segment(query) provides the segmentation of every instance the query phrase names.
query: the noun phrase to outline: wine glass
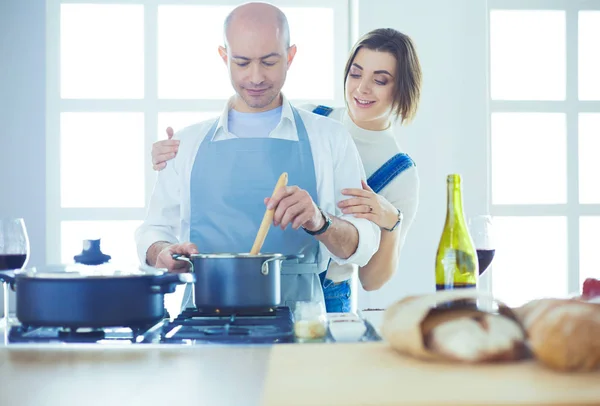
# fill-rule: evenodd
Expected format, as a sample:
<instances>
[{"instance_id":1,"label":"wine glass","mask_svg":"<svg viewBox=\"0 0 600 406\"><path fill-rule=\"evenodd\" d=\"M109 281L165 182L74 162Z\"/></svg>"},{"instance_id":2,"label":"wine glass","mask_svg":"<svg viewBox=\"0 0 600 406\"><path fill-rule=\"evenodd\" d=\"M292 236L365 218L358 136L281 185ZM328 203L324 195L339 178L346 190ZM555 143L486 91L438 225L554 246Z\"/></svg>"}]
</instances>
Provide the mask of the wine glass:
<instances>
[{"instance_id":1,"label":"wine glass","mask_svg":"<svg viewBox=\"0 0 600 406\"><path fill-rule=\"evenodd\" d=\"M29 240L24 220L21 218L9 218L7 219L0 219L0 272L5 271L12 271L21 269L25 267L29 259ZM9 308L9 283L3 282L4 306L4 320L8 324Z\"/></svg>"},{"instance_id":2,"label":"wine glass","mask_svg":"<svg viewBox=\"0 0 600 406\"><path fill-rule=\"evenodd\" d=\"M469 223L469 230L477 253L479 268L479 275L482 275L487 269L491 263L495 255L495 247L492 235L492 218L488 215L478 215L470 218Z\"/></svg>"}]
</instances>

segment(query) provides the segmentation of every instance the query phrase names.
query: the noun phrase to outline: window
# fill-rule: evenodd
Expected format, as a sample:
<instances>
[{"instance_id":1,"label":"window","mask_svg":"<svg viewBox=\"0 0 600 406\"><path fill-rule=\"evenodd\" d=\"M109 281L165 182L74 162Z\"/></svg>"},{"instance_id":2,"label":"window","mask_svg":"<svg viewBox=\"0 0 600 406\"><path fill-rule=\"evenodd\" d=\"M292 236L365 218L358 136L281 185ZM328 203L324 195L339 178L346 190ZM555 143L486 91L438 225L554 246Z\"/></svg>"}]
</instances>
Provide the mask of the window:
<instances>
[{"instance_id":1,"label":"window","mask_svg":"<svg viewBox=\"0 0 600 406\"><path fill-rule=\"evenodd\" d=\"M597 47L600 42L600 3L580 0L490 0L489 29L490 57L490 85L491 213L494 217L497 254L492 271L492 287L494 294L511 305L519 305L533 298L547 296L563 296L579 292L585 277L600 277L600 269L594 253L600 248L598 233L600 225L600 190L598 179L600 168L597 158L600 154L600 57Z\"/></svg>"},{"instance_id":2,"label":"window","mask_svg":"<svg viewBox=\"0 0 600 406\"><path fill-rule=\"evenodd\" d=\"M81 252L83 239L102 238L102 249L118 263L137 263L133 232L143 220L156 175L150 167L150 149L153 142L166 138L165 130L168 125L177 130L194 123L219 115L228 97L233 93L226 70L216 50L222 42L222 22L236 2L189 0L176 4L169 0L127 0L122 2L103 0L48 0L47 5L47 263L72 262L73 256ZM336 80L343 69L348 50L348 3L336 0L283 0L271 2L281 7L290 21L291 41L299 48L283 91L295 104L309 102L337 105L343 104L342 80Z\"/></svg>"}]
</instances>

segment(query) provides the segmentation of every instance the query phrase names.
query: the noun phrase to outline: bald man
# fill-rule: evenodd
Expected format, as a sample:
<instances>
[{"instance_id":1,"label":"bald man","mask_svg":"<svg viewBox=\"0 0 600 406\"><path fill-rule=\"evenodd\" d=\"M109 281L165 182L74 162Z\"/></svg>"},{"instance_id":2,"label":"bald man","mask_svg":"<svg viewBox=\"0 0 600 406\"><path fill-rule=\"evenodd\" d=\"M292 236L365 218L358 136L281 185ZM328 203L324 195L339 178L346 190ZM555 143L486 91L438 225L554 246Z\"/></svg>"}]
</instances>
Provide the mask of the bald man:
<instances>
[{"instance_id":1,"label":"bald man","mask_svg":"<svg viewBox=\"0 0 600 406\"><path fill-rule=\"evenodd\" d=\"M296 46L290 46L287 19L277 7L263 3L248 3L234 9L226 19L224 26L224 46L219 47L219 53L226 65L235 93L225 107L219 119L198 123L176 133L174 138L180 141L178 154L158 175L145 220L135 234L141 263L175 272L187 271L185 262L173 260L173 254L193 255L199 253L249 253L266 209L274 209L273 223L261 251L265 253L303 254L301 261L283 263L281 281L281 304L294 308L297 301L324 301L319 274L326 271L330 261L366 265L379 246L380 229L368 220L342 214L336 204L343 198L342 189L361 188L364 170L356 148L344 127L330 119L292 107L281 91L296 53ZM269 198L282 172L288 172L289 184ZM192 304L189 289L184 297L183 308Z\"/></svg>"}]
</instances>

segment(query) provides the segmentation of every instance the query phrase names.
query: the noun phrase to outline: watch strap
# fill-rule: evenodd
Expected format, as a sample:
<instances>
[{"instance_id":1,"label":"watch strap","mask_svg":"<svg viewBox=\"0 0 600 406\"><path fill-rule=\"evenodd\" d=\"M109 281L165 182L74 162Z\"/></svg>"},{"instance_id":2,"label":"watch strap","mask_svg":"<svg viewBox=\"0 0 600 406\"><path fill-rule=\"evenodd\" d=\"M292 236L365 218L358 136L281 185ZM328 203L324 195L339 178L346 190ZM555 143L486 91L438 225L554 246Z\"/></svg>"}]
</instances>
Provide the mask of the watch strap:
<instances>
[{"instance_id":1,"label":"watch strap","mask_svg":"<svg viewBox=\"0 0 600 406\"><path fill-rule=\"evenodd\" d=\"M302 227L304 231L311 235L315 236L318 235L325 233L330 226L332 222L330 217L325 214L321 208L318 208L325 222L323 226L318 230L314 231L307 230L306 228Z\"/></svg>"}]
</instances>

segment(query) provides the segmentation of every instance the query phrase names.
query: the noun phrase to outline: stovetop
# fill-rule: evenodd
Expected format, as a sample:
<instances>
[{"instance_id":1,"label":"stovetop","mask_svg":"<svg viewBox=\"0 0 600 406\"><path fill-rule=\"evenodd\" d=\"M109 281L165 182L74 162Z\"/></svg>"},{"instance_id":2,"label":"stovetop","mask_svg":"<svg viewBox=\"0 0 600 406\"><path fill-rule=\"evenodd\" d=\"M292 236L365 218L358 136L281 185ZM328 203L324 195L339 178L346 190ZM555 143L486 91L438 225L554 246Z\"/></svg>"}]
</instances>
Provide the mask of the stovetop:
<instances>
[{"instance_id":1,"label":"stovetop","mask_svg":"<svg viewBox=\"0 0 600 406\"><path fill-rule=\"evenodd\" d=\"M162 329L161 342L166 343L188 343L197 344L220 343L259 344L289 343L294 342L293 319L292 313L288 307L278 307L267 311L243 314L236 313L230 314L220 314L209 312L203 312L196 309L187 309L171 322L165 323Z\"/></svg>"},{"instance_id":2,"label":"stovetop","mask_svg":"<svg viewBox=\"0 0 600 406\"><path fill-rule=\"evenodd\" d=\"M217 312L191 308L185 310L173 321L167 318L150 327L138 328L117 327L97 329L81 329L73 330L60 327L44 327L13 325L8 332L8 343L86 343L109 344L133 344L154 343L177 344L261 344L289 343L294 342L293 321L292 313L288 307L277 307L277 308L246 312L225 314Z\"/></svg>"},{"instance_id":3,"label":"stovetop","mask_svg":"<svg viewBox=\"0 0 600 406\"><path fill-rule=\"evenodd\" d=\"M294 343L296 339L294 333L294 319L291 311L287 306L242 313L230 313L191 308L185 310L173 320L168 316L154 325L141 328L116 327L99 329L81 329L73 330L57 327L24 326L15 321L4 335L5 344L134 344L196 345L201 344L250 345ZM381 337L367 320L362 320L366 329L362 337L356 337L355 341L380 341ZM331 326L324 341L329 342L340 341L341 337L335 336L341 332ZM336 324L341 315L345 318L347 314L338 314L330 322Z\"/></svg>"},{"instance_id":4,"label":"stovetop","mask_svg":"<svg viewBox=\"0 0 600 406\"><path fill-rule=\"evenodd\" d=\"M152 339L164 324L164 320L149 328L140 329L124 327L97 328L93 329L89 328L75 330L61 327L41 327L16 325L11 327L7 336L9 344L14 343L29 343L33 344L38 343L75 343L86 344L90 343L105 344L141 343Z\"/></svg>"}]
</instances>

